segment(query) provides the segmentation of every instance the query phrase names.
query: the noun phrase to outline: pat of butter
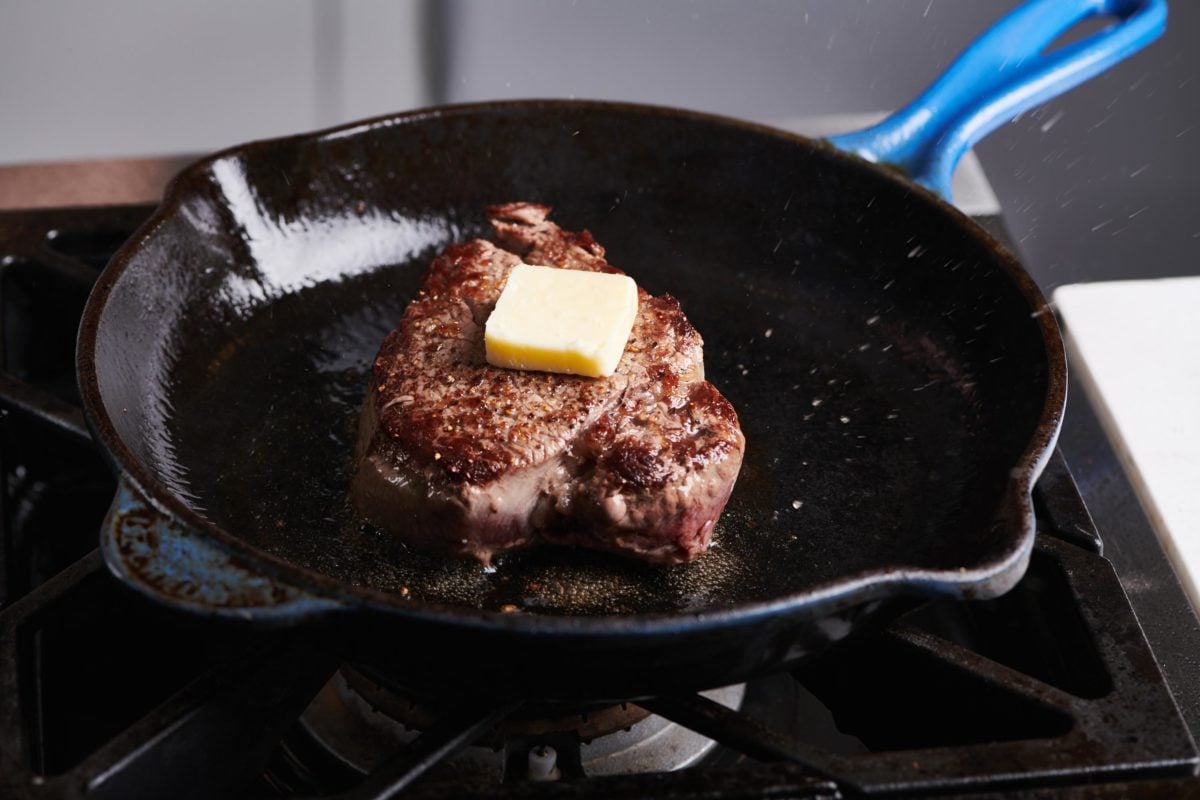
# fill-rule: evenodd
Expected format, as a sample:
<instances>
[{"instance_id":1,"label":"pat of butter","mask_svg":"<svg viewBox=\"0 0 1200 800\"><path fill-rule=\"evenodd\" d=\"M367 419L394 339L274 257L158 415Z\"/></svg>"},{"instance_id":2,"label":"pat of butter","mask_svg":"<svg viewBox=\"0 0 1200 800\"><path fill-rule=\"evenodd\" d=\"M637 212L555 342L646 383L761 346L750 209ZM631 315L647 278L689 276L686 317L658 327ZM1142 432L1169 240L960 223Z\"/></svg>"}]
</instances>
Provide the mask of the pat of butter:
<instances>
[{"instance_id":1,"label":"pat of butter","mask_svg":"<svg viewBox=\"0 0 1200 800\"><path fill-rule=\"evenodd\" d=\"M600 377L611 375L616 368L627 343L638 308L637 286L629 276L519 264L512 269L496 305L485 326L486 359L493 366Z\"/></svg>"}]
</instances>

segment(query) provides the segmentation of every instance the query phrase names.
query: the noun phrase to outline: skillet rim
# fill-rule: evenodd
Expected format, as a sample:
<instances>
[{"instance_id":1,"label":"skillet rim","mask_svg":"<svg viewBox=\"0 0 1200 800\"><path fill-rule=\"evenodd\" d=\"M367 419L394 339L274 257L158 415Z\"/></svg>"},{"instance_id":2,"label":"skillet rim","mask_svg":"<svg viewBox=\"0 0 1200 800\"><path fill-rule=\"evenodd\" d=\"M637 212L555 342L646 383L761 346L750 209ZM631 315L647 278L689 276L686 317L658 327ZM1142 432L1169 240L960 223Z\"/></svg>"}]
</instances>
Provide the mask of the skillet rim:
<instances>
[{"instance_id":1,"label":"skillet rim","mask_svg":"<svg viewBox=\"0 0 1200 800\"><path fill-rule=\"evenodd\" d=\"M602 100L527 99L441 105L374 117L326 129L248 142L226 148L192 162L172 179L152 216L118 249L97 280L85 306L77 338L76 365L78 383L87 424L114 467L148 505L192 531L201 533L215 546L275 580L336 604L335 612L373 611L426 622L528 635L622 636L702 633L706 630L743 626L765 618L798 619L881 598L911 595L987 598L1004 593L1023 575L1036 536L1032 489L1056 444L1065 408L1067 384L1065 349L1057 322L1038 286L1013 253L947 200L903 176L896 168L870 162L823 141L768 126L712 113L656 105ZM758 136L769 136L824 153L849 168L866 169L916 196L995 255L1003 271L1024 298L1041 333L1047 365L1046 395L1031 437L1010 471L1011 478L995 504L996 515L1016 542L998 558L971 567L940 570L902 567L866 570L773 599L697 611L587 616L516 614L440 604L416 604L390 592L348 584L255 547L196 513L164 486L134 455L117 432L101 393L95 359L99 328L111 293L142 246L180 208L191 183L212 164L228 158L248 156L285 143L339 139L397 125L412 125L428 119L510 112L550 112L574 109L609 111L632 116L667 117L735 129Z\"/></svg>"}]
</instances>

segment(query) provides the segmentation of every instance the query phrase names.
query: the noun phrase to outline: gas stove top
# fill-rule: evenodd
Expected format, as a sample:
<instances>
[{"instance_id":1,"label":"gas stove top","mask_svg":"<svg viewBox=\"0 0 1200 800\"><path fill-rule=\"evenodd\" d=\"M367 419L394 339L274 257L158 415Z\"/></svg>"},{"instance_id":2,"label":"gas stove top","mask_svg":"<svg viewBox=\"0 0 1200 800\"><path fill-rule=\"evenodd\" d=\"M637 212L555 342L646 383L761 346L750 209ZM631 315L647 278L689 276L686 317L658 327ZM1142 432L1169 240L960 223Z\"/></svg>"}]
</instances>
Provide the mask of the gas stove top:
<instances>
[{"instance_id":1,"label":"gas stove top","mask_svg":"<svg viewBox=\"0 0 1200 800\"><path fill-rule=\"evenodd\" d=\"M0 408L0 553L0 796L7 798L252 797L829 797L871 795L1160 797L1192 791L1200 756L1128 598L1110 561L1062 453L1056 452L1035 491L1039 535L1030 570L1014 591L992 602L930 604L793 670L709 693L636 698L617 706L532 707L513 697L462 705L456 697L407 697L385 679L345 662L321 636L303 630L266 632L170 614L121 588L106 572L94 546L115 482L88 433L74 395L74 335L87 290L115 248L151 210L147 206L0 213Z\"/></svg>"}]
</instances>

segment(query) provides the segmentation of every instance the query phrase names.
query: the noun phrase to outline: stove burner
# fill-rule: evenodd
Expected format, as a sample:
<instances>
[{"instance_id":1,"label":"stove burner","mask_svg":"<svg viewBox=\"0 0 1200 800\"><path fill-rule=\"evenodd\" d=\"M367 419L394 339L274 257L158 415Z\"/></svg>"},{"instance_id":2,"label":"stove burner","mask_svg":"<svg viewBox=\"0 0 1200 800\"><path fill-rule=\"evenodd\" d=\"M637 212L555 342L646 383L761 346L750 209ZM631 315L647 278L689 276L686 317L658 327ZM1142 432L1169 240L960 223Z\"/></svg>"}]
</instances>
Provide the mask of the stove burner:
<instances>
[{"instance_id":1,"label":"stove burner","mask_svg":"<svg viewBox=\"0 0 1200 800\"><path fill-rule=\"evenodd\" d=\"M695 765L717 745L714 741L631 703L566 712L563 708L527 707L508 717L453 759L452 766L459 775L469 774L483 780L512 780L526 777L529 769L545 767L545 756L529 755L541 747L552 746L556 768L567 760L567 771L590 775L604 775L670 771ZM368 775L435 725L440 715L427 705L399 696L351 666L343 666L321 690L300 718L300 727L334 759L358 773ZM746 691L743 684L702 693L709 699L736 711ZM513 765L521 767L512 775Z\"/></svg>"},{"instance_id":2,"label":"stove burner","mask_svg":"<svg viewBox=\"0 0 1200 800\"><path fill-rule=\"evenodd\" d=\"M649 712L635 705L626 704L598 707L570 707L536 706L524 708L501 723L493 734L484 738L479 744L489 746L501 746L505 737L574 733L583 743L628 728L649 716ZM428 705L409 698L402 692L392 690L371 678L368 673L346 665L338 674L346 688L369 706L372 711L381 713L408 729L422 731L432 727L438 716L436 710Z\"/></svg>"}]
</instances>

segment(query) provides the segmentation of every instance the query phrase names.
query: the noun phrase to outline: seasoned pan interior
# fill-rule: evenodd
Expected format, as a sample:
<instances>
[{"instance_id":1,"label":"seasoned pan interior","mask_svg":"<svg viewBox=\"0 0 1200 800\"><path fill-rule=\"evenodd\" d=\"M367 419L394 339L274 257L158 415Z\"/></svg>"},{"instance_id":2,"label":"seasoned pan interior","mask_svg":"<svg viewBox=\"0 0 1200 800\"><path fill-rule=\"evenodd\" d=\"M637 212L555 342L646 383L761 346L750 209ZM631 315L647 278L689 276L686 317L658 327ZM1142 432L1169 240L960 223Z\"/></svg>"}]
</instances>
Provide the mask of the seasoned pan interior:
<instances>
[{"instance_id":1,"label":"seasoned pan interior","mask_svg":"<svg viewBox=\"0 0 1200 800\"><path fill-rule=\"evenodd\" d=\"M700 610L782 598L860 575L907 568L972 569L1003 559L1027 536L1021 525L997 523L1014 469L1040 431L1050 383L1045 333L1006 256L944 207L867 167L793 137L673 113L612 106L547 104L459 110L317 137L299 137L235 150L185 174L161 223L128 253L97 330L96 365L105 407L129 456L146 471L150 492L168 492L233 536L308 573L393 594L399 602L582 615ZM544 201L564 228L589 228L614 262L652 293L673 293L704 338L707 375L737 408L747 440L745 464L709 555L688 566L661 568L593 552L546 548L502 557L494 571L414 553L356 520L346 500L357 417L375 350L413 296L426 263L445 243L484 233L485 204L511 200Z\"/></svg>"}]
</instances>

